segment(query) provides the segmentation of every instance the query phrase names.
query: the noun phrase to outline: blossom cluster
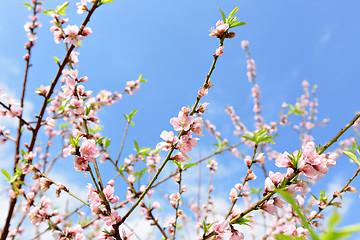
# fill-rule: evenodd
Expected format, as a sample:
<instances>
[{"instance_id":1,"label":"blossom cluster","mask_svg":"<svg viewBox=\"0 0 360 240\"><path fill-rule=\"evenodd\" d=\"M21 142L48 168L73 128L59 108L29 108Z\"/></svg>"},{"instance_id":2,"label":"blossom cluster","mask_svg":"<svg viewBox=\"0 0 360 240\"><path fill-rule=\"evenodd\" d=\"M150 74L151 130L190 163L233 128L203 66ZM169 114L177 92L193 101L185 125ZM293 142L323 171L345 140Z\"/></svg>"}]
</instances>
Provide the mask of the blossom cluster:
<instances>
[{"instance_id":1,"label":"blossom cluster","mask_svg":"<svg viewBox=\"0 0 360 240\"><path fill-rule=\"evenodd\" d=\"M181 162L187 160L187 153L191 152L193 147L197 145L198 138L192 138L192 132L199 136L202 136L203 127L204 123L201 117L197 117L189 116L190 109L184 106L181 111L178 113L178 117L174 117L170 119L170 124L173 125L175 131L180 131L184 134L180 134L180 138L174 135L173 131L167 132L168 131L163 131L160 136L165 142L161 142L157 144L156 148L166 151L170 150L172 148L177 148L180 152L173 157L173 159Z\"/></svg>"}]
</instances>

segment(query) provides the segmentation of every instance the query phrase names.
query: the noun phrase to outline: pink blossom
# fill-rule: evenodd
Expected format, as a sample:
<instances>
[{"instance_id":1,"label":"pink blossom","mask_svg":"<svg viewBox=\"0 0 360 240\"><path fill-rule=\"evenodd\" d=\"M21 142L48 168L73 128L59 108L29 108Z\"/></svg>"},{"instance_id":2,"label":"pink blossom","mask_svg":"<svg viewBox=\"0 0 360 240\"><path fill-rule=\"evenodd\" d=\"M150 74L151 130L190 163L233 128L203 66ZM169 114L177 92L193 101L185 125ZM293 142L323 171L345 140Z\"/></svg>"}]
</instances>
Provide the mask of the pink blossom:
<instances>
[{"instance_id":1,"label":"pink blossom","mask_svg":"<svg viewBox=\"0 0 360 240\"><path fill-rule=\"evenodd\" d=\"M168 131L162 131L162 132L160 136L166 142L159 142L156 147L158 149L160 149L164 151L169 151L173 145L177 143L178 141L178 137L173 135L175 134L171 131L167 132Z\"/></svg>"},{"instance_id":2,"label":"pink blossom","mask_svg":"<svg viewBox=\"0 0 360 240\"><path fill-rule=\"evenodd\" d=\"M110 203L114 204L118 202L119 201L119 197L118 197L112 193L114 193L114 188L113 186L108 184L103 190L103 192L106 198Z\"/></svg>"},{"instance_id":3,"label":"pink blossom","mask_svg":"<svg viewBox=\"0 0 360 240\"><path fill-rule=\"evenodd\" d=\"M82 14L83 12L88 10L86 4L87 6L87 4L86 0L81 0L80 2L76 3L77 9L78 7L77 12L78 14Z\"/></svg>"},{"instance_id":4,"label":"pink blossom","mask_svg":"<svg viewBox=\"0 0 360 240\"><path fill-rule=\"evenodd\" d=\"M188 153L192 151L192 147L197 146L197 138L192 138L191 134L185 134L183 135L182 135L179 142L178 143L179 150L186 158Z\"/></svg>"},{"instance_id":5,"label":"pink blossom","mask_svg":"<svg viewBox=\"0 0 360 240\"><path fill-rule=\"evenodd\" d=\"M257 155L255 159L255 162L258 162L262 164L265 164L265 158L264 153L261 153Z\"/></svg>"},{"instance_id":6,"label":"pink blossom","mask_svg":"<svg viewBox=\"0 0 360 240\"><path fill-rule=\"evenodd\" d=\"M279 172L273 173L271 170L269 173L269 176L271 180L275 185L276 186L282 182L284 180L285 174L283 174Z\"/></svg>"},{"instance_id":7,"label":"pink blossom","mask_svg":"<svg viewBox=\"0 0 360 240\"><path fill-rule=\"evenodd\" d=\"M178 117L174 117L170 119L170 124L173 125L175 131L182 131L180 130L188 131L190 128L190 126L193 122L194 121L194 117L190 116L189 117L182 111L180 111L178 115Z\"/></svg>"},{"instance_id":8,"label":"pink blossom","mask_svg":"<svg viewBox=\"0 0 360 240\"><path fill-rule=\"evenodd\" d=\"M140 86L140 81L138 80L134 81L129 81L126 83L127 87L125 87L125 91L130 95L134 94L135 92L139 90Z\"/></svg>"},{"instance_id":9,"label":"pink blossom","mask_svg":"<svg viewBox=\"0 0 360 240\"><path fill-rule=\"evenodd\" d=\"M208 94L208 89L206 88L201 87L199 91L198 92L198 96L199 98L204 96Z\"/></svg>"},{"instance_id":10,"label":"pink blossom","mask_svg":"<svg viewBox=\"0 0 360 240\"><path fill-rule=\"evenodd\" d=\"M63 149L63 152L65 157L71 155L75 155L76 153L76 148L72 145L70 144L69 146Z\"/></svg>"},{"instance_id":11,"label":"pink blossom","mask_svg":"<svg viewBox=\"0 0 360 240\"><path fill-rule=\"evenodd\" d=\"M70 26L69 24L65 29L64 27L64 31L66 35L66 36L64 40L65 43L69 43L75 46L77 46L78 42L79 41L83 40L83 36L82 35L78 35L79 29L79 27L75 25Z\"/></svg>"},{"instance_id":12,"label":"pink blossom","mask_svg":"<svg viewBox=\"0 0 360 240\"><path fill-rule=\"evenodd\" d=\"M75 156L74 159L74 167L76 171L86 171L88 167L89 162L87 162L89 161L85 159L87 158Z\"/></svg>"},{"instance_id":13,"label":"pink blossom","mask_svg":"<svg viewBox=\"0 0 360 240\"><path fill-rule=\"evenodd\" d=\"M246 180L248 181L255 180L257 177L254 173L252 169L248 169L247 174Z\"/></svg>"},{"instance_id":14,"label":"pink blossom","mask_svg":"<svg viewBox=\"0 0 360 240\"><path fill-rule=\"evenodd\" d=\"M82 142L80 150L81 156L85 158L86 160L91 161L94 159L99 156L99 151L96 146L95 141L96 140L86 140Z\"/></svg>"},{"instance_id":15,"label":"pink blossom","mask_svg":"<svg viewBox=\"0 0 360 240\"><path fill-rule=\"evenodd\" d=\"M82 32L83 37L84 36L87 36L93 33L92 32L92 31L90 27L85 27Z\"/></svg>"},{"instance_id":16,"label":"pink blossom","mask_svg":"<svg viewBox=\"0 0 360 240\"><path fill-rule=\"evenodd\" d=\"M108 226L113 225L117 223L122 219L120 218L122 217L118 216L118 212L113 209L111 209L111 212L110 216L106 216L101 218L106 222L104 223Z\"/></svg>"},{"instance_id":17,"label":"pink blossom","mask_svg":"<svg viewBox=\"0 0 360 240\"><path fill-rule=\"evenodd\" d=\"M10 106L10 112L7 112L6 114L9 118L13 118L19 116L21 116L22 112L22 108L21 107L17 109L16 109L12 106Z\"/></svg>"},{"instance_id":18,"label":"pink blossom","mask_svg":"<svg viewBox=\"0 0 360 240\"><path fill-rule=\"evenodd\" d=\"M201 117L197 117L197 119L196 117L190 127L190 130L199 136L203 136L202 131L203 131L202 126L203 128L204 123Z\"/></svg>"},{"instance_id":19,"label":"pink blossom","mask_svg":"<svg viewBox=\"0 0 360 240\"><path fill-rule=\"evenodd\" d=\"M276 209L274 204L274 200L272 199L270 199L266 201L260 208L267 212L268 213L272 215L275 215Z\"/></svg>"},{"instance_id":20,"label":"pink blossom","mask_svg":"<svg viewBox=\"0 0 360 240\"><path fill-rule=\"evenodd\" d=\"M272 200L274 200L274 205L279 208L283 208L285 205L285 201L280 197L276 197Z\"/></svg>"},{"instance_id":21,"label":"pink blossom","mask_svg":"<svg viewBox=\"0 0 360 240\"><path fill-rule=\"evenodd\" d=\"M51 184L51 180L50 182L47 178L42 177L41 179L40 177L40 184L41 190L45 192L46 191L48 190Z\"/></svg>"},{"instance_id":22,"label":"pink blossom","mask_svg":"<svg viewBox=\"0 0 360 240\"><path fill-rule=\"evenodd\" d=\"M288 158L289 154L290 153L286 152L283 154L279 154L276 159L275 161L275 165L278 167L284 167L288 168L293 167L293 166L289 157ZM295 153L294 154L295 156Z\"/></svg>"},{"instance_id":23,"label":"pink blossom","mask_svg":"<svg viewBox=\"0 0 360 240\"><path fill-rule=\"evenodd\" d=\"M229 239L230 240L244 240L244 234L234 229L230 232L232 232L232 234Z\"/></svg>"},{"instance_id":24,"label":"pink blossom","mask_svg":"<svg viewBox=\"0 0 360 240\"><path fill-rule=\"evenodd\" d=\"M122 239L125 240L131 240L135 234L133 233L126 233L126 232L123 228L122 231Z\"/></svg>"},{"instance_id":25,"label":"pink blossom","mask_svg":"<svg viewBox=\"0 0 360 240\"><path fill-rule=\"evenodd\" d=\"M223 53L224 46L220 46L222 47L217 48L215 52L215 55L213 56L221 56Z\"/></svg>"},{"instance_id":26,"label":"pink blossom","mask_svg":"<svg viewBox=\"0 0 360 240\"><path fill-rule=\"evenodd\" d=\"M31 42L36 40L37 38L37 34L35 33L28 33L27 36L28 40Z\"/></svg>"},{"instance_id":27,"label":"pink blossom","mask_svg":"<svg viewBox=\"0 0 360 240\"><path fill-rule=\"evenodd\" d=\"M187 157L186 157L180 152L176 154L171 158L174 160L180 162L185 162L187 159Z\"/></svg>"},{"instance_id":28,"label":"pink blossom","mask_svg":"<svg viewBox=\"0 0 360 240\"><path fill-rule=\"evenodd\" d=\"M224 220L226 221L224 221L220 223L217 221L216 220L212 226L213 232L214 230L216 234L221 237L230 237L232 235L230 226L228 221Z\"/></svg>"},{"instance_id":29,"label":"pink blossom","mask_svg":"<svg viewBox=\"0 0 360 240\"><path fill-rule=\"evenodd\" d=\"M232 188L229 194L230 195L229 199L233 204L235 202L238 197L237 196L238 193L237 192L235 188Z\"/></svg>"},{"instance_id":30,"label":"pink blossom","mask_svg":"<svg viewBox=\"0 0 360 240\"><path fill-rule=\"evenodd\" d=\"M244 39L241 43L241 47L244 49L248 47L249 43L249 41L245 40Z\"/></svg>"},{"instance_id":31,"label":"pink blossom","mask_svg":"<svg viewBox=\"0 0 360 240\"><path fill-rule=\"evenodd\" d=\"M229 24L227 23L225 24L221 19L221 21L219 20L216 24L216 29L212 29L211 33L208 35L211 36L221 37L222 34L226 32L229 28Z\"/></svg>"},{"instance_id":32,"label":"pink blossom","mask_svg":"<svg viewBox=\"0 0 360 240\"><path fill-rule=\"evenodd\" d=\"M177 203L179 202L180 198L180 193L176 193L178 194L172 194L169 196L170 204L175 208Z\"/></svg>"},{"instance_id":33,"label":"pink blossom","mask_svg":"<svg viewBox=\"0 0 360 240\"><path fill-rule=\"evenodd\" d=\"M37 155L31 151L27 153L23 156L24 158L25 159L30 161L34 160L32 159Z\"/></svg>"},{"instance_id":34,"label":"pink blossom","mask_svg":"<svg viewBox=\"0 0 360 240\"><path fill-rule=\"evenodd\" d=\"M275 190L275 186L271 179L268 177L265 179L265 192L270 192Z\"/></svg>"},{"instance_id":35,"label":"pink blossom","mask_svg":"<svg viewBox=\"0 0 360 240\"><path fill-rule=\"evenodd\" d=\"M165 218L163 226L165 228L171 226L173 226L175 223L175 216L169 216Z\"/></svg>"}]
</instances>

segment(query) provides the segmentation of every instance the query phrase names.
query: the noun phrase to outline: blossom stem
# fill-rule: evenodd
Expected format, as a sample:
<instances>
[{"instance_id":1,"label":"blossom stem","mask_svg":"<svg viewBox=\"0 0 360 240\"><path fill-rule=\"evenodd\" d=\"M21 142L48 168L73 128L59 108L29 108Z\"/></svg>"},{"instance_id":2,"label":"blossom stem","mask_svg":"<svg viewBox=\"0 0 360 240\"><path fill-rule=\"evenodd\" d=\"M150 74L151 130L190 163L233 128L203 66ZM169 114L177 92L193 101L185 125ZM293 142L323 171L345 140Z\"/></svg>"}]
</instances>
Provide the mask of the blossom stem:
<instances>
[{"instance_id":1,"label":"blossom stem","mask_svg":"<svg viewBox=\"0 0 360 240\"><path fill-rule=\"evenodd\" d=\"M129 121L127 121L127 123L126 128L124 133L121 147L117 158L115 162L116 167L117 165L122 153L124 145L128 130L131 120Z\"/></svg>"},{"instance_id":2,"label":"blossom stem","mask_svg":"<svg viewBox=\"0 0 360 240\"><path fill-rule=\"evenodd\" d=\"M59 184L58 184L50 178L44 173L38 169L33 165L32 166L36 171L37 172L43 177L47 179L53 184L57 186L59 186ZM68 193L68 194L81 202L86 205L90 207L90 204L81 199L72 193L67 189L63 190Z\"/></svg>"},{"instance_id":3,"label":"blossom stem","mask_svg":"<svg viewBox=\"0 0 360 240\"><path fill-rule=\"evenodd\" d=\"M32 132L33 130L33 129L29 122L28 122L22 118L22 115L18 116L16 116L22 124L23 126L24 124L27 125L31 130ZM10 106L8 106L2 102L0 100L0 105L6 109L6 110L10 111Z\"/></svg>"},{"instance_id":4,"label":"blossom stem","mask_svg":"<svg viewBox=\"0 0 360 240\"><path fill-rule=\"evenodd\" d=\"M130 209L122 218L118 225L120 225L125 222L125 221L139 204L142 200L146 194L152 187L152 186L171 157L171 155L175 148L173 145L162 164L152 179L149 183L145 190L140 196L138 199ZM206 77L203 87L207 86L209 83L211 74L215 68L215 65L218 58L218 56L214 56L214 59L209 72L207 76ZM190 113L190 117L191 116L195 113L196 109L201 97L198 96L194 105ZM223 43L226 37L226 34L222 34L224 35L220 38L220 46L223 46ZM179 138L183 135L185 131L183 129L179 134L178 136Z\"/></svg>"},{"instance_id":5,"label":"blossom stem","mask_svg":"<svg viewBox=\"0 0 360 240\"><path fill-rule=\"evenodd\" d=\"M340 136L348 130L351 126L355 124L355 123L360 117L360 112L358 112L354 118L343 128L339 131L337 135L322 147L320 151L318 153L319 155L326 151L331 145L337 141Z\"/></svg>"},{"instance_id":6,"label":"blossom stem","mask_svg":"<svg viewBox=\"0 0 360 240\"><path fill-rule=\"evenodd\" d=\"M174 230L173 236L173 240L175 240L176 235L177 225L178 215L179 217L178 211L180 204L181 192L182 194L181 187L182 174L182 170L180 167L179 172L179 180L178 185L179 195L180 195L178 200L177 201L175 211L176 211L175 215Z\"/></svg>"},{"instance_id":7,"label":"blossom stem","mask_svg":"<svg viewBox=\"0 0 360 240\"><path fill-rule=\"evenodd\" d=\"M234 199L234 201L225 219L227 219L230 215L232 211L232 210L235 205L237 201L240 197L243 189L247 181L248 181L249 171L247 171L247 173L243 182L241 190L240 189L236 199ZM255 144L255 146L253 152L252 160L249 166L248 165L248 170L250 170L252 166L255 161L255 156L257 151L258 145L259 144Z\"/></svg>"},{"instance_id":8,"label":"blossom stem","mask_svg":"<svg viewBox=\"0 0 360 240\"><path fill-rule=\"evenodd\" d=\"M312 220L316 218L325 208L333 204L331 203L339 196L334 194L331 200L327 203L326 204L323 208L319 208L315 215L308 219L307 223L309 224ZM359 173L360 171L360 165L357 170L354 174L348 181L345 185L340 191L340 194L344 192L345 192L346 189Z\"/></svg>"}]
</instances>

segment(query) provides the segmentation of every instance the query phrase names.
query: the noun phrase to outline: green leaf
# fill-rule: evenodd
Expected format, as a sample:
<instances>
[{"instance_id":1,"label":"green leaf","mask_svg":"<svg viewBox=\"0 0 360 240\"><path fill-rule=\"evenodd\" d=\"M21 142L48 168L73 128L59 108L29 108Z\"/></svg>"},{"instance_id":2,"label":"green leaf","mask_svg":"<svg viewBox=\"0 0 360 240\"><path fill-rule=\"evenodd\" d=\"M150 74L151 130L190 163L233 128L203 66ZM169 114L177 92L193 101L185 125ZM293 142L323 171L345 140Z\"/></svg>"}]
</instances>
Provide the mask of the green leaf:
<instances>
[{"instance_id":1,"label":"green leaf","mask_svg":"<svg viewBox=\"0 0 360 240\"><path fill-rule=\"evenodd\" d=\"M182 167L180 162L173 160L171 161L176 165L178 169L181 169Z\"/></svg>"},{"instance_id":2,"label":"green leaf","mask_svg":"<svg viewBox=\"0 0 360 240\"><path fill-rule=\"evenodd\" d=\"M24 6L27 7L27 8L29 12L32 8L32 6L31 5L27 3L23 3Z\"/></svg>"},{"instance_id":3,"label":"green leaf","mask_svg":"<svg viewBox=\"0 0 360 240\"><path fill-rule=\"evenodd\" d=\"M241 218L237 220L233 224L245 225L249 226L251 226L247 223L252 222L254 221L248 219L245 217ZM248 216L246 217L251 217L252 216Z\"/></svg>"},{"instance_id":4,"label":"green leaf","mask_svg":"<svg viewBox=\"0 0 360 240\"><path fill-rule=\"evenodd\" d=\"M106 138L103 140L103 144L106 150L109 146L111 141L111 139L107 138Z\"/></svg>"},{"instance_id":5,"label":"green leaf","mask_svg":"<svg viewBox=\"0 0 360 240\"><path fill-rule=\"evenodd\" d=\"M138 79L140 83L144 83L148 81L145 79L143 79L143 75L141 73L138 78Z\"/></svg>"},{"instance_id":6,"label":"green leaf","mask_svg":"<svg viewBox=\"0 0 360 240\"><path fill-rule=\"evenodd\" d=\"M47 101L47 105L48 104L52 101L54 100L52 99L48 99Z\"/></svg>"},{"instance_id":7,"label":"green leaf","mask_svg":"<svg viewBox=\"0 0 360 240\"><path fill-rule=\"evenodd\" d=\"M343 151L344 154L349 157L360 166L360 161L356 156L354 153L347 151Z\"/></svg>"},{"instance_id":8,"label":"green leaf","mask_svg":"<svg viewBox=\"0 0 360 240\"><path fill-rule=\"evenodd\" d=\"M26 154L24 150L22 149L21 148L21 153L22 157Z\"/></svg>"},{"instance_id":9,"label":"green leaf","mask_svg":"<svg viewBox=\"0 0 360 240\"><path fill-rule=\"evenodd\" d=\"M253 139L248 136L241 136L244 138L248 140L253 141Z\"/></svg>"},{"instance_id":10,"label":"green leaf","mask_svg":"<svg viewBox=\"0 0 360 240\"><path fill-rule=\"evenodd\" d=\"M305 240L307 239L303 237L291 236L285 235L282 233L275 235L275 239L278 240Z\"/></svg>"},{"instance_id":11,"label":"green leaf","mask_svg":"<svg viewBox=\"0 0 360 240\"><path fill-rule=\"evenodd\" d=\"M126 119L129 123L130 121L130 120L128 116L129 115L124 114L123 115Z\"/></svg>"},{"instance_id":12,"label":"green leaf","mask_svg":"<svg viewBox=\"0 0 360 240\"><path fill-rule=\"evenodd\" d=\"M92 108L92 106L88 107L86 107L86 116L88 116Z\"/></svg>"},{"instance_id":13,"label":"green leaf","mask_svg":"<svg viewBox=\"0 0 360 240\"><path fill-rule=\"evenodd\" d=\"M145 168L141 170L133 173L133 174L136 178L136 181L141 178L144 173L149 169L147 168Z\"/></svg>"},{"instance_id":14,"label":"green leaf","mask_svg":"<svg viewBox=\"0 0 360 240\"><path fill-rule=\"evenodd\" d=\"M69 3L67 0L66 2L65 2L62 4L57 6L55 10L55 11L61 15L66 15L65 10L67 7Z\"/></svg>"},{"instance_id":15,"label":"green leaf","mask_svg":"<svg viewBox=\"0 0 360 240\"><path fill-rule=\"evenodd\" d=\"M235 22L237 23L233 23L230 27L231 28L243 25L247 25L247 23L245 22Z\"/></svg>"},{"instance_id":16,"label":"green leaf","mask_svg":"<svg viewBox=\"0 0 360 240\"><path fill-rule=\"evenodd\" d=\"M235 7L230 13L228 16L228 19L231 19L236 12L238 11L239 7Z\"/></svg>"},{"instance_id":17,"label":"green leaf","mask_svg":"<svg viewBox=\"0 0 360 240\"><path fill-rule=\"evenodd\" d=\"M129 119L132 120L134 115L135 115L138 110L136 109L132 111L129 115Z\"/></svg>"},{"instance_id":18,"label":"green leaf","mask_svg":"<svg viewBox=\"0 0 360 240\"><path fill-rule=\"evenodd\" d=\"M100 2L99 0L99 5L105 4L108 3L113 2L113 0L101 0Z\"/></svg>"},{"instance_id":19,"label":"green leaf","mask_svg":"<svg viewBox=\"0 0 360 240\"><path fill-rule=\"evenodd\" d=\"M185 164L183 167L183 169L186 169L191 167L194 166L199 165L196 163L188 163L190 164Z\"/></svg>"},{"instance_id":20,"label":"green leaf","mask_svg":"<svg viewBox=\"0 0 360 240\"><path fill-rule=\"evenodd\" d=\"M134 143L136 151L139 152L140 150L139 145L134 139Z\"/></svg>"},{"instance_id":21,"label":"green leaf","mask_svg":"<svg viewBox=\"0 0 360 240\"><path fill-rule=\"evenodd\" d=\"M95 143L96 144L100 143L104 138L105 140L105 137L101 137L97 139Z\"/></svg>"},{"instance_id":22,"label":"green leaf","mask_svg":"<svg viewBox=\"0 0 360 240\"><path fill-rule=\"evenodd\" d=\"M53 56L53 58L57 64L58 65L60 66L60 60L55 56Z\"/></svg>"},{"instance_id":23,"label":"green leaf","mask_svg":"<svg viewBox=\"0 0 360 240\"><path fill-rule=\"evenodd\" d=\"M325 194L325 190L322 190L320 194L320 201L325 202L326 202L328 198Z\"/></svg>"},{"instance_id":24,"label":"green leaf","mask_svg":"<svg viewBox=\"0 0 360 240\"><path fill-rule=\"evenodd\" d=\"M205 220L203 220L204 234L205 235L208 230L214 223L211 223L211 224L207 226Z\"/></svg>"},{"instance_id":25,"label":"green leaf","mask_svg":"<svg viewBox=\"0 0 360 240\"><path fill-rule=\"evenodd\" d=\"M262 192L262 188L257 188L259 189L251 187L250 190L250 194L257 195L261 193Z\"/></svg>"},{"instance_id":26,"label":"green leaf","mask_svg":"<svg viewBox=\"0 0 360 240\"><path fill-rule=\"evenodd\" d=\"M70 143L75 147L77 147L75 143L75 141L71 133L69 135Z\"/></svg>"},{"instance_id":27,"label":"green leaf","mask_svg":"<svg viewBox=\"0 0 360 240\"><path fill-rule=\"evenodd\" d=\"M353 225L347 226L342 228L334 233L334 235L336 238L337 239L347 238L351 236L353 234L357 232L360 232L360 224L355 224Z\"/></svg>"},{"instance_id":28,"label":"green leaf","mask_svg":"<svg viewBox=\"0 0 360 240\"><path fill-rule=\"evenodd\" d=\"M6 170L2 169L1 171L3 174L7 179L7 181L10 181L11 177L11 176Z\"/></svg>"},{"instance_id":29,"label":"green leaf","mask_svg":"<svg viewBox=\"0 0 360 240\"><path fill-rule=\"evenodd\" d=\"M319 237L312 228L308 224L306 219L297 203L294 199L288 192L281 190L275 189L275 191L279 194L291 205L293 209L298 215L301 220L302 224L304 228L308 229L313 239L314 240L320 240Z\"/></svg>"},{"instance_id":30,"label":"green leaf","mask_svg":"<svg viewBox=\"0 0 360 240\"><path fill-rule=\"evenodd\" d=\"M146 154L151 151L152 151L152 148L143 148L138 151L141 155L142 155Z\"/></svg>"},{"instance_id":31,"label":"green leaf","mask_svg":"<svg viewBox=\"0 0 360 240\"><path fill-rule=\"evenodd\" d=\"M54 10L50 9L46 10L45 9L42 13L46 14L47 15L51 15L49 14L56 12Z\"/></svg>"},{"instance_id":32,"label":"green leaf","mask_svg":"<svg viewBox=\"0 0 360 240\"><path fill-rule=\"evenodd\" d=\"M219 6L219 9L221 13L223 20L224 23L226 23L226 19L225 15Z\"/></svg>"},{"instance_id":33,"label":"green leaf","mask_svg":"<svg viewBox=\"0 0 360 240\"><path fill-rule=\"evenodd\" d=\"M60 129L64 129L68 127L69 125L69 123L63 123L61 124L60 125Z\"/></svg>"}]
</instances>

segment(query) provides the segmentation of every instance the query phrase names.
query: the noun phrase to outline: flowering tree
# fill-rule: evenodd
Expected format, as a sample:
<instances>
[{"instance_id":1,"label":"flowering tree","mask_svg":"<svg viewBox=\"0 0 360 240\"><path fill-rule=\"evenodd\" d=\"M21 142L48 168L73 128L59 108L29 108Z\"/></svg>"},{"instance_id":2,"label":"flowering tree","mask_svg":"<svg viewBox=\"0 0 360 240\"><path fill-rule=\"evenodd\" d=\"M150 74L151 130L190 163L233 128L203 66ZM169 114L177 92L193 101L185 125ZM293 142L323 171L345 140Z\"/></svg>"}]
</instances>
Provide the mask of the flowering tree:
<instances>
[{"instance_id":1,"label":"flowering tree","mask_svg":"<svg viewBox=\"0 0 360 240\"><path fill-rule=\"evenodd\" d=\"M360 153L360 147L355 138L347 138L331 152L327 151L342 135L352 127L355 134L358 130L360 113L356 114L352 120L324 145L315 142L310 130L327 124L327 120L318 121L316 116L318 103L316 96L316 87L310 88L308 81L303 82L303 93L294 104L283 102L279 120L267 123L263 118L260 97L260 88L256 81L256 71L255 62L251 55L248 41L241 41L247 57L247 76L251 86L255 127L245 125L232 107L224 109L233 123L238 142L230 143L204 115L209 107L204 99L211 91L213 83L210 79L220 58L224 53L224 44L236 35L232 30L245 24L235 16L239 8L234 9L227 15L219 8L222 17L208 35L219 39L219 45L215 48L210 69L198 91L191 106L183 106L175 117L169 119L172 129L162 130L157 146L143 147L134 140L135 149L128 157L122 157L129 127L134 124L134 119L137 109L125 115L126 125L120 147L111 145L111 139L103 134L101 130L99 113L105 106L109 107L119 101L126 95L134 95L146 81L141 74L136 81L128 81L121 92L102 90L96 94L87 88L88 77L79 75L78 57L82 42L94 34L88 23L95 12L106 4L110 4L111 0L82 0L76 4L78 14L85 17L80 25L70 25L65 17L69 2L64 2L53 9L43 10L41 1L33 0L25 5L30 11L29 21L24 26L29 41L25 43L25 72L20 99L13 99L5 92L0 91L1 116L19 122L14 134L8 127L0 127L1 143L10 142L15 146L13 171L1 170L8 185L9 204L0 239L14 239L18 236L38 239L47 234L56 239L139 239L138 233L141 229L134 229L128 222L135 217L146 219L156 232L151 237L155 239L176 239L187 225L196 225L192 238L205 239L244 239L244 232L254 239L335 239L350 235L360 230L359 224L340 229L334 229L340 217L336 212L331 217L327 229L321 233L323 211L330 206L340 207L343 195L347 192L357 192L351 184L360 171L360 162L356 155ZM54 43L65 46L64 58L53 57L58 69L50 84L43 83L34 91L42 100L36 115L31 120L24 117L25 95L30 77L31 55L38 37L37 30L41 25L38 17L43 13L49 16ZM213 176L217 173L219 155L229 151L234 158L241 159L239 164L245 171L244 177L240 175L233 186L224 186L229 194L221 197L230 205L226 212L218 212L214 199ZM336 161L342 153L351 159L354 169L343 187L331 193L322 192L318 197L311 192L310 186L314 185L336 165ZM66 185L51 178L59 158L72 159L72 174L81 174L87 183L85 198ZM206 199L201 207L199 195L197 201L186 196L188 189L195 189L197 184L185 185L186 173L200 167L206 160L209 180ZM274 147L280 126L298 130L301 143L300 147L279 153ZM215 140L213 154L195 159L193 152L206 129ZM55 190L57 198L69 196L78 204L72 209L64 208L57 209L51 190ZM171 187L169 193L154 192L168 183ZM106 164L112 165L113 171L103 170ZM256 225L263 218L265 226ZM173 172L166 172L166 168L172 168ZM267 167L277 170L268 172ZM199 173L199 183L203 175ZM161 198L165 193L165 201Z\"/></svg>"}]
</instances>

